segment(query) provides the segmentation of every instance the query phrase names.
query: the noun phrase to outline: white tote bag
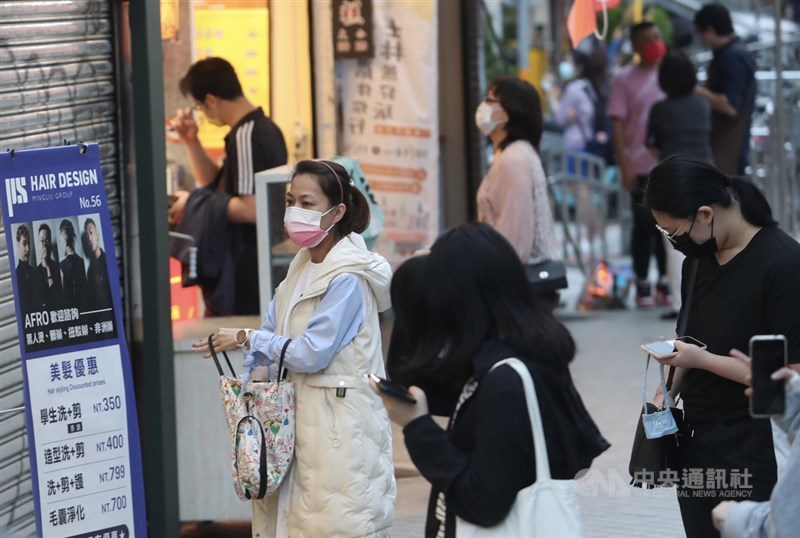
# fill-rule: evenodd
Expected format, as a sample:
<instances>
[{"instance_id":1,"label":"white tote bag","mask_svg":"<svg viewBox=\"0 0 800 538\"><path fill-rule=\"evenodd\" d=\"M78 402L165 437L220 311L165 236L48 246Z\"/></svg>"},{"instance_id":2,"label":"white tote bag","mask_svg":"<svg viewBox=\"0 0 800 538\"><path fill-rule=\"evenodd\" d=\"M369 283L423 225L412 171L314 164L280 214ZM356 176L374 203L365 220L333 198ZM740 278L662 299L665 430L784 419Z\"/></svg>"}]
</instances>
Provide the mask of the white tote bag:
<instances>
[{"instance_id":1,"label":"white tote bag","mask_svg":"<svg viewBox=\"0 0 800 538\"><path fill-rule=\"evenodd\" d=\"M581 522L575 480L557 480L551 478L547 450L535 388L528 368L517 358L509 358L495 364L492 370L503 364L507 364L516 370L523 383L533 436L536 471L536 480L532 485L519 491L509 514L501 523L493 527L481 527L456 518L456 538L511 538L515 537L536 538L576 538L582 535Z\"/></svg>"}]
</instances>

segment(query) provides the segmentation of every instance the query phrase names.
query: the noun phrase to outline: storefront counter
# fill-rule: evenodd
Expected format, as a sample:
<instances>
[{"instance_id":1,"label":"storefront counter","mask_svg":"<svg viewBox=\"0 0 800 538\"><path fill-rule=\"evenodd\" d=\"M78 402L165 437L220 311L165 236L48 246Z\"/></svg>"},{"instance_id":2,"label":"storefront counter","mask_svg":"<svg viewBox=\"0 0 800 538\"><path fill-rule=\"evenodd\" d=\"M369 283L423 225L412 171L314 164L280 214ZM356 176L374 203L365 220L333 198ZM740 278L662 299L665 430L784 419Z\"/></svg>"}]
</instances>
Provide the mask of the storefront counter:
<instances>
[{"instance_id":1,"label":"storefront counter","mask_svg":"<svg viewBox=\"0 0 800 538\"><path fill-rule=\"evenodd\" d=\"M257 328L261 321L261 316L207 318L173 323L175 380L176 426L180 516L181 521L251 519L251 507L249 502L241 501L234 491L231 475L231 449L229 433L222 408L218 374L212 359L206 359L192 351L191 343L205 338L218 327L240 327ZM232 364L237 371L241 367L243 356L239 350L227 352ZM220 357L225 373L229 374L224 360Z\"/></svg>"}]
</instances>

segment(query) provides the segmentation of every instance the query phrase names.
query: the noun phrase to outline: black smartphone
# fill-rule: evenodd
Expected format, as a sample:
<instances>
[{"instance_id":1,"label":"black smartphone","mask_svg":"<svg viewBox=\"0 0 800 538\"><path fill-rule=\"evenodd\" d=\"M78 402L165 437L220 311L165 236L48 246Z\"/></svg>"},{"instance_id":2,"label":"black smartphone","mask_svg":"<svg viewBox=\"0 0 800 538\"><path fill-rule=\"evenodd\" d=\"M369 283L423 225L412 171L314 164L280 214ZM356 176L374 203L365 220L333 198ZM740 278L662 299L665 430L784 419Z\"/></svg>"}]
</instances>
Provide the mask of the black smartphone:
<instances>
[{"instance_id":1,"label":"black smartphone","mask_svg":"<svg viewBox=\"0 0 800 538\"><path fill-rule=\"evenodd\" d=\"M373 374L368 374L369 378L375 382L381 392L395 398L408 403L416 404L417 400L408 393L407 388L399 384L377 376Z\"/></svg>"},{"instance_id":2,"label":"black smartphone","mask_svg":"<svg viewBox=\"0 0 800 538\"><path fill-rule=\"evenodd\" d=\"M785 409L785 389L784 380L772 380L771 375L777 370L787 365L787 345L786 338L782 335L755 335L749 341L749 352L751 359L752 393L750 401L750 414L754 417L767 417L783 414Z\"/></svg>"}]
</instances>

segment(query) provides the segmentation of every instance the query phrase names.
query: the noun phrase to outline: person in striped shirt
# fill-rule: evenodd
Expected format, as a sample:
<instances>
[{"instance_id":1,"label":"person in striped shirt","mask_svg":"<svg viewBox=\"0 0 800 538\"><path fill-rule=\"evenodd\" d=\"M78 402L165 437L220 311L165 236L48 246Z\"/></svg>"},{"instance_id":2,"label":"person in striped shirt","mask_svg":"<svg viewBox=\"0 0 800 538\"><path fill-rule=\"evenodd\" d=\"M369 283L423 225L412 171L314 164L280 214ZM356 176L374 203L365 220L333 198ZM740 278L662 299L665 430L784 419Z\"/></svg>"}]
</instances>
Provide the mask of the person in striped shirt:
<instances>
[{"instance_id":1,"label":"person in striped shirt","mask_svg":"<svg viewBox=\"0 0 800 538\"><path fill-rule=\"evenodd\" d=\"M223 58L211 57L194 63L179 83L182 93L192 98L194 105L183 109L167 120L167 139L184 144L188 152L191 169L198 186L212 189L222 196L228 196L227 216L241 238L244 248L240 249L236 263L236 296L232 315L259 314L258 269L256 261L256 222L254 173L287 163L287 151L283 135L279 127L245 96L233 66ZM205 150L198 137L198 126L194 118L193 109L203 113L205 120L214 125L231 127L225 138L225 158L220 162L215 161ZM269 238L273 245L283 240L284 186L274 185L275 192L270 192L270 214L273 237ZM170 224L177 225L181 221L190 192L178 191L171 199L169 214Z\"/></svg>"}]
</instances>

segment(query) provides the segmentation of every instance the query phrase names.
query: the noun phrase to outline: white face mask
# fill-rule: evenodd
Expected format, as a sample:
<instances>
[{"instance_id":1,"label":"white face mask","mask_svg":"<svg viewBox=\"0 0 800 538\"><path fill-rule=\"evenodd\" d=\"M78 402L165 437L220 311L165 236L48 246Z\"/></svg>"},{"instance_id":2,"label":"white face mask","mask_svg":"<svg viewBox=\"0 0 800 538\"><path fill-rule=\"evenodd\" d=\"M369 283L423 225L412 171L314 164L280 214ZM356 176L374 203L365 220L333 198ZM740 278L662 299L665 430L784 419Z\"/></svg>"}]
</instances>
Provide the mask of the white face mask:
<instances>
[{"instance_id":1,"label":"white face mask","mask_svg":"<svg viewBox=\"0 0 800 538\"><path fill-rule=\"evenodd\" d=\"M505 123L504 121L492 120L492 116L495 110L493 106L484 101L479 104L476 110L475 116L476 126L484 136L488 136L500 125Z\"/></svg>"}]
</instances>

